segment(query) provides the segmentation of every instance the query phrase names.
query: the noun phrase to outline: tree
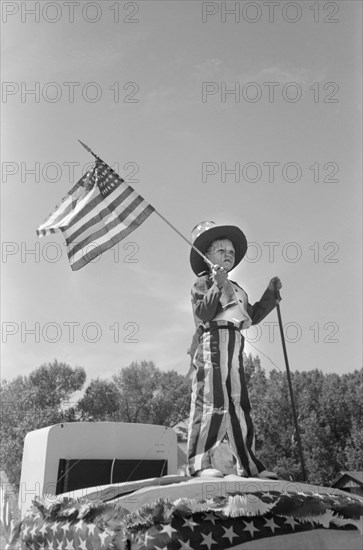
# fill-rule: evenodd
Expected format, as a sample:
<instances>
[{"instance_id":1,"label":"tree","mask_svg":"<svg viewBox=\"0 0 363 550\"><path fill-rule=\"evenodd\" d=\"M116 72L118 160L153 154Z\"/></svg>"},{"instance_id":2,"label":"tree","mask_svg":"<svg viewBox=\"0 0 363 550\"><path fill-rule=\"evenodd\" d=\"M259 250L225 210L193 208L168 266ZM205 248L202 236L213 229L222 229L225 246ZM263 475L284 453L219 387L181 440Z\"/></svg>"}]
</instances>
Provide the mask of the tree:
<instances>
[{"instance_id":1,"label":"tree","mask_svg":"<svg viewBox=\"0 0 363 550\"><path fill-rule=\"evenodd\" d=\"M171 427L183 420L189 415L190 403L190 382L183 376L172 370L173 371L161 372L159 389L154 394L151 410L152 423Z\"/></svg>"},{"instance_id":2,"label":"tree","mask_svg":"<svg viewBox=\"0 0 363 550\"><path fill-rule=\"evenodd\" d=\"M119 408L119 392L115 384L106 380L100 380L98 377L96 380L92 380L87 388L86 388L84 396L78 401L77 408L81 415L82 420L100 421L113 420L117 417L117 412Z\"/></svg>"},{"instance_id":3,"label":"tree","mask_svg":"<svg viewBox=\"0 0 363 550\"><path fill-rule=\"evenodd\" d=\"M130 366L123 369L112 378L119 393L119 402L118 419L127 422L148 423L171 426L184 419L189 414L190 390L189 383L185 377L173 371L163 372L156 368L153 362L142 361L141 363L133 362Z\"/></svg>"},{"instance_id":4,"label":"tree","mask_svg":"<svg viewBox=\"0 0 363 550\"><path fill-rule=\"evenodd\" d=\"M21 463L24 437L30 431L61 422L69 419L69 412L62 410L61 406L73 393L82 387L86 377L84 369L79 367L73 369L64 363L59 363L55 360L52 364L43 365L36 369L28 376L18 376L10 382L2 381L1 388L2 416L0 437L2 441L0 452L1 468L5 471L10 483L18 487L20 481ZM56 379L56 384L52 379L53 374Z\"/></svg>"},{"instance_id":5,"label":"tree","mask_svg":"<svg viewBox=\"0 0 363 550\"><path fill-rule=\"evenodd\" d=\"M41 366L33 371L29 376L29 383L34 389L34 398L36 403L40 408L53 407L57 408L74 392L81 388L85 382L86 376L84 369L80 367L73 368L66 364L61 362L60 363L55 359L53 363L49 363Z\"/></svg>"}]
</instances>

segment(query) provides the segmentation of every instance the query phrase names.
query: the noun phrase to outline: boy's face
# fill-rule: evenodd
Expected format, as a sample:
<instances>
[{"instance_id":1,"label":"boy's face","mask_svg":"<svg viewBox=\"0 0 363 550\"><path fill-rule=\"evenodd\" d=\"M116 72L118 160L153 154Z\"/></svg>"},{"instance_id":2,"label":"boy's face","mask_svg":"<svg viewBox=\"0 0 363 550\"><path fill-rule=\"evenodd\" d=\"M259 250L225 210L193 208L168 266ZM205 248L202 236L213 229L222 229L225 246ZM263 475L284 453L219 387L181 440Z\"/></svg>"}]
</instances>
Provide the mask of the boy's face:
<instances>
[{"instance_id":1,"label":"boy's face","mask_svg":"<svg viewBox=\"0 0 363 550\"><path fill-rule=\"evenodd\" d=\"M213 241L206 253L206 255L211 262L220 266L229 271L233 268L235 261L235 251L234 247L232 243L229 239L221 239L219 240Z\"/></svg>"}]
</instances>

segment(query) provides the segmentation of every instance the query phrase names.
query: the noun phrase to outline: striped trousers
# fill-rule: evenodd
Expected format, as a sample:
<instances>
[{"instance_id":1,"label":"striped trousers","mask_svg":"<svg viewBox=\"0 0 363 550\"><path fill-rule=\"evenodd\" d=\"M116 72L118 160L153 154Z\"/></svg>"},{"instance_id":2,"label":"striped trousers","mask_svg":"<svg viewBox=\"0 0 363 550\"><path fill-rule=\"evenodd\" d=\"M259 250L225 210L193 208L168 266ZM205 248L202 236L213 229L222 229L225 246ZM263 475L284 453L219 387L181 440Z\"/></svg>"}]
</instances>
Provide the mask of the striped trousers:
<instances>
[{"instance_id":1,"label":"striped trousers","mask_svg":"<svg viewBox=\"0 0 363 550\"><path fill-rule=\"evenodd\" d=\"M217 447L227 433L231 450L237 461L237 471L239 475L254 476L266 468L255 456L254 432L252 420L250 414L251 409L245 379L243 365L243 351L244 339L237 327L232 322L220 321L212 321L198 327L199 339L199 344L193 359L195 370L193 374L191 408L188 433L188 445L187 450L189 474L192 475L197 471L211 466L210 452Z\"/></svg>"}]
</instances>

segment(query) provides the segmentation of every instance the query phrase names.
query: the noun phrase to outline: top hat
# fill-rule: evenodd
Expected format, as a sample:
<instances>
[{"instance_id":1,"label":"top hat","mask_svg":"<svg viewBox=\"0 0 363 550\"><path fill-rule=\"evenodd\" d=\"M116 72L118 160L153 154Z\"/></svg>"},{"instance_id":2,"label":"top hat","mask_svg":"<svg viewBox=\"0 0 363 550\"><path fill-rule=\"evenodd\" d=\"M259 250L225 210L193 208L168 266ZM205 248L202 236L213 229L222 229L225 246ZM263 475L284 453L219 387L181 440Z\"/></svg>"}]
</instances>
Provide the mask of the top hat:
<instances>
[{"instance_id":1,"label":"top hat","mask_svg":"<svg viewBox=\"0 0 363 550\"><path fill-rule=\"evenodd\" d=\"M204 221L193 228L191 238L192 244L204 254L205 254L213 241L225 238L231 241L235 250L235 262L233 267L236 267L241 261L245 255L247 250L247 241L245 235L238 227L226 225L222 226L217 226L214 222L208 221ZM190 254L190 260L191 266L195 274L198 275L207 269L208 267L202 257L192 248Z\"/></svg>"}]
</instances>

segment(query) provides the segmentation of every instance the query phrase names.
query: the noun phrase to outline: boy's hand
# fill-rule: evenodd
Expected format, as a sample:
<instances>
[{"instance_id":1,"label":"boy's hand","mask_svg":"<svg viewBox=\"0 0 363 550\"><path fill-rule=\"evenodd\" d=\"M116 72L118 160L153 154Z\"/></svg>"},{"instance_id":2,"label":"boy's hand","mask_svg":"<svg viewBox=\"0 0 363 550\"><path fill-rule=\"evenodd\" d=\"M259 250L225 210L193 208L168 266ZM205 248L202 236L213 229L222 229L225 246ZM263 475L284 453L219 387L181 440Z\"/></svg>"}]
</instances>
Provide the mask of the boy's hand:
<instances>
[{"instance_id":1,"label":"boy's hand","mask_svg":"<svg viewBox=\"0 0 363 550\"><path fill-rule=\"evenodd\" d=\"M274 276L270 281L268 287L269 290L275 291L276 290L274 289L279 290L282 288L282 284L279 278L280 277Z\"/></svg>"},{"instance_id":2,"label":"boy's hand","mask_svg":"<svg viewBox=\"0 0 363 550\"><path fill-rule=\"evenodd\" d=\"M228 271L226 270L222 267L217 264L213 266L212 273L214 282L221 288L227 279L228 277Z\"/></svg>"}]
</instances>

